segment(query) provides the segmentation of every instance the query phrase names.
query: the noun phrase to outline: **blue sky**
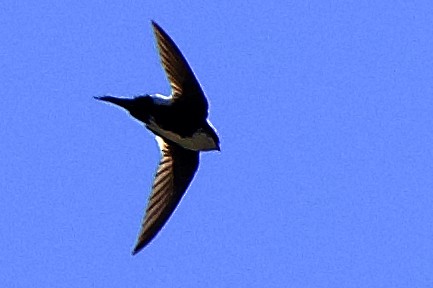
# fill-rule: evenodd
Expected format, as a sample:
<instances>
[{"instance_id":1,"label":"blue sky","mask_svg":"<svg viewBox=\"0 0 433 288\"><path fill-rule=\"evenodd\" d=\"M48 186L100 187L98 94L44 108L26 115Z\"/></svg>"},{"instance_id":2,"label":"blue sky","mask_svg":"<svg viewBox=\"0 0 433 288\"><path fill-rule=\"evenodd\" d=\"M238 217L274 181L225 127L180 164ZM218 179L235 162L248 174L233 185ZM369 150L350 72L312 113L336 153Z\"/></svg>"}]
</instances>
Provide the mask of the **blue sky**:
<instances>
[{"instance_id":1,"label":"blue sky","mask_svg":"<svg viewBox=\"0 0 433 288\"><path fill-rule=\"evenodd\" d=\"M428 0L409 3L405 1L348 1L341 3L322 1L120 1L29 1L25 4L8 0L0 2L0 77L1 81L0 120L0 281L3 287L431 287L433 283L433 28L432 24L433 6ZM210 119L220 134L222 153L202 153L200 168L190 188L172 218L153 242L136 256L131 256L160 154L153 136L121 110L94 100L93 96L107 94L131 96L147 93L169 94L170 90L158 58L150 23L151 18L157 21L175 41L192 66L210 102Z\"/></svg>"}]
</instances>

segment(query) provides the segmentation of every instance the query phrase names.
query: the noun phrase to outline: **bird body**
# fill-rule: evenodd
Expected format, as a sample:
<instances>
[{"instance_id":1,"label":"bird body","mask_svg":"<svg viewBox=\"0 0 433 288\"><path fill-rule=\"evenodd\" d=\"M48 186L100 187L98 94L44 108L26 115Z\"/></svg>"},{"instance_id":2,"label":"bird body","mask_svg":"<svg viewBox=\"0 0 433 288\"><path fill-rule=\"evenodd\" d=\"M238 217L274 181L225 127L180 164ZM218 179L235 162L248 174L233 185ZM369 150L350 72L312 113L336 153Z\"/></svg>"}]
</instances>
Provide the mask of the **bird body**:
<instances>
[{"instance_id":1,"label":"bird body","mask_svg":"<svg viewBox=\"0 0 433 288\"><path fill-rule=\"evenodd\" d=\"M206 118L201 119L186 109L169 99L162 98L160 95L146 95L144 96L138 96L134 98L120 98L109 96L95 97L96 99L112 103L129 111L134 118L145 124L145 126L155 134L165 139L175 143L186 149L196 151L204 151L219 150L219 140L213 128Z\"/></svg>"},{"instance_id":2,"label":"bird body","mask_svg":"<svg viewBox=\"0 0 433 288\"><path fill-rule=\"evenodd\" d=\"M208 120L208 102L191 68L173 41L159 25L152 21L152 24L156 38L161 61L172 89L172 93L169 97L158 94L138 96L133 98L128 98L109 96L95 97L96 99L114 104L123 108L129 112L131 116L143 123L155 135L161 151L162 156L154 180L151 193L137 243L132 253L136 254L152 240L165 224L179 203L191 182L198 168L200 151L220 150L218 136Z\"/></svg>"}]
</instances>

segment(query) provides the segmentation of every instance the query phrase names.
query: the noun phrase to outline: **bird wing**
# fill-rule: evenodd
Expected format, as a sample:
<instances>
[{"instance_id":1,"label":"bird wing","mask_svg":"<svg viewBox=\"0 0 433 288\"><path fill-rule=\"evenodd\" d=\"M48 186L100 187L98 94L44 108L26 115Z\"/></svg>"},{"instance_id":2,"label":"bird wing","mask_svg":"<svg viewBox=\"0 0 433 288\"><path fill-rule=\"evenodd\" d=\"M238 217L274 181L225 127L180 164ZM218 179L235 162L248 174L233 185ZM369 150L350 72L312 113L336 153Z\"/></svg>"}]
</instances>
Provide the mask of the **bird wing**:
<instances>
[{"instance_id":1,"label":"bird wing","mask_svg":"<svg viewBox=\"0 0 433 288\"><path fill-rule=\"evenodd\" d=\"M193 102L195 108L205 112L207 117L208 104L200 85L188 63L174 42L162 28L152 20L152 24L156 39L161 61L172 89L172 96L174 101L182 101Z\"/></svg>"},{"instance_id":2,"label":"bird wing","mask_svg":"<svg viewBox=\"0 0 433 288\"><path fill-rule=\"evenodd\" d=\"M137 243L132 253L133 255L137 253L151 241L161 229L167 221L179 203L186 190L193 178L199 163L199 152L184 149L175 144L168 143L158 136L157 138L158 143L162 152L162 156L157 170L148 204Z\"/></svg>"}]
</instances>

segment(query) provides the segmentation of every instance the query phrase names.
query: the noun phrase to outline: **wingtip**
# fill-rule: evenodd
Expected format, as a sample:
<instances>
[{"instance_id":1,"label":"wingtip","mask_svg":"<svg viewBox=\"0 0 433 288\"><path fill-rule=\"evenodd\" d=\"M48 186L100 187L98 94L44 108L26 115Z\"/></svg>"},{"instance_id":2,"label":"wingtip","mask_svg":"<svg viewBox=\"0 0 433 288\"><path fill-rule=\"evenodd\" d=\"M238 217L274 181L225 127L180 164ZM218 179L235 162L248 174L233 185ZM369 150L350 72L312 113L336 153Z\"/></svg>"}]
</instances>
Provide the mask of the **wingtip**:
<instances>
[{"instance_id":1,"label":"wingtip","mask_svg":"<svg viewBox=\"0 0 433 288\"><path fill-rule=\"evenodd\" d=\"M160 28L160 27L157 23L157 22L152 19L151 21L151 25L155 28Z\"/></svg>"},{"instance_id":2,"label":"wingtip","mask_svg":"<svg viewBox=\"0 0 433 288\"><path fill-rule=\"evenodd\" d=\"M137 243L132 252L131 253L132 256L134 256L144 248L145 247L141 244L143 243Z\"/></svg>"},{"instance_id":3,"label":"wingtip","mask_svg":"<svg viewBox=\"0 0 433 288\"><path fill-rule=\"evenodd\" d=\"M151 23L155 34L161 34L165 36L163 37L169 37L162 27L156 22L153 20L151 20Z\"/></svg>"}]
</instances>

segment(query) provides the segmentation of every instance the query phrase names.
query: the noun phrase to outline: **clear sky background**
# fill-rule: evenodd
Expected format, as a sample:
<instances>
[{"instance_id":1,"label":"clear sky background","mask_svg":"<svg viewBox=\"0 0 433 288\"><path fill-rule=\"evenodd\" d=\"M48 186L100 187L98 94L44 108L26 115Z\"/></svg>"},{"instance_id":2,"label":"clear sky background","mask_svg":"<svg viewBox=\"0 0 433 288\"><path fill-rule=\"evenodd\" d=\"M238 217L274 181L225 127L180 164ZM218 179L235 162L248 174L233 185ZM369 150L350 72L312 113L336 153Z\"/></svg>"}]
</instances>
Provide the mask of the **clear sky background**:
<instances>
[{"instance_id":1,"label":"clear sky background","mask_svg":"<svg viewBox=\"0 0 433 288\"><path fill-rule=\"evenodd\" d=\"M433 287L433 4L429 1L350 1L344 2L302 1L27 1L7 1L0 2L0 284L6 287ZM157 21L175 41L192 66L210 102L210 119L220 134L222 151L202 154L200 168L182 202L166 226L150 245L133 258L130 253L135 243L160 154L153 136L123 111L94 100L93 96L107 94L131 96L147 93L169 94L170 90L159 60L150 23L151 18Z\"/></svg>"}]
</instances>

